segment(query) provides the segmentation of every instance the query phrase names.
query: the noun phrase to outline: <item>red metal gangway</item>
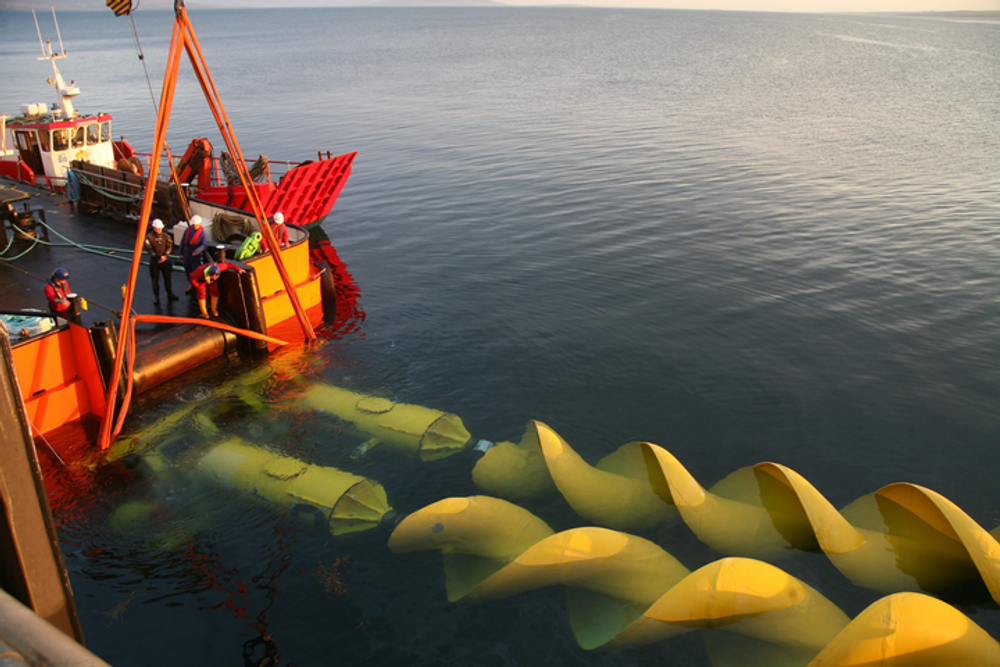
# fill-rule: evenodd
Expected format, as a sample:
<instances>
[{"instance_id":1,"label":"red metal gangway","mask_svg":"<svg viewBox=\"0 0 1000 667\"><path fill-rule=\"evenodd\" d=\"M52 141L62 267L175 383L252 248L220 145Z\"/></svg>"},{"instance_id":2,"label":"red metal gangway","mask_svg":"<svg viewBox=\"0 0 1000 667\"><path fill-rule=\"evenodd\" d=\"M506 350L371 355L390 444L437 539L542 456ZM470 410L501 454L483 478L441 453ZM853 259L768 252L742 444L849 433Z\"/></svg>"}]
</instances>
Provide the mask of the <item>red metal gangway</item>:
<instances>
[{"instance_id":1,"label":"red metal gangway","mask_svg":"<svg viewBox=\"0 0 1000 667\"><path fill-rule=\"evenodd\" d=\"M302 225L308 225L321 220L327 216L348 179L356 152L302 164L287 171L275 186L273 182L255 183L255 188L267 215L271 216L280 210L287 221ZM246 189L241 185L229 186L217 186L199 191L196 196L200 200L244 210L253 210Z\"/></svg>"},{"instance_id":2,"label":"red metal gangway","mask_svg":"<svg viewBox=\"0 0 1000 667\"><path fill-rule=\"evenodd\" d=\"M342 155L303 162L269 162L269 174L266 180L253 183L268 218L280 210L286 221L303 226L309 226L323 220L330 212L350 175L357 151ZM252 205L246 189L242 184L226 185L221 178L220 157L214 156L209 159L211 165L206 171L212 184L207 185L199 178L197 189L191 192L191 196L208 203L252 212ZM149 162L153 155L146 153L134 153ZM178 176L183 180L186 173L182 172ZM165 168L169 170L170 165L166 163Z\"/></svg>"}]
</instances>

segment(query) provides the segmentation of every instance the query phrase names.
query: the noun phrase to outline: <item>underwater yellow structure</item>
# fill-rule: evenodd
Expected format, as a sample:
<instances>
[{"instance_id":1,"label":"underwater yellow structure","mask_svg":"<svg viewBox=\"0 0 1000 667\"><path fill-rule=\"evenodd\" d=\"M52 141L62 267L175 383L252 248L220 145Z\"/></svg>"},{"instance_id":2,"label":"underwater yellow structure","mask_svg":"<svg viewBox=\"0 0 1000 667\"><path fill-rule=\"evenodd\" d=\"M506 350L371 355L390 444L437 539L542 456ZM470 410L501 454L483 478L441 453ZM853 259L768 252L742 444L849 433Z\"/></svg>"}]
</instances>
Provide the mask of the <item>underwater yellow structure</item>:
<instances>
[{"instance_id":1,"label":"underwater yellow structure","mask_svg":"<svg viewBox=\"0 0 1000 667\"><path fill-rule=\"evenodd\" d=\"M271 374L268 369L256 369L219 386L202 400L181 406L134 433L115 442L104 459L108 463L136 454L147 470L170 479L193 472L275 509L288 512L335 536L375 528L391 510L385 489L378 482L332 467L309 463L222 432L212 419L212 412L232 398L259 411L267 408L258 391ZM156 506L148 502L132 502L124 505L115 512L112 522L120 529L155 516ZM175 434L196 435L186 443L180 455L168 457L162 452L163 446Z\"/></svg>"},{"instance_id":2,"label":"underwater yellow structure","mask_svg":"<svg viewBox=\"0 0 1000 667\"><path fill-rule=\"evenodd\" d=\"M958 592L974 605L1000 603L1000 542L951 501L932 490L910 483L892 483L837 510L807 479L783 465L769 461L739 469L706 490L668 450L648 442L628 442L592 466L548 425L532 420L518 443L502 442L488 449L472 470L473 483L490 495L444 498L404 517L392 531L387 546L396 554L433 549L442 553L447 597L450 602L483 603L557 585L565 589L569 623L577 643L584 649L629 649L698 630L713 667L875 667L1000 666L1000 644L960 610L932 596ZM391 511L385 490L377 482L332 468L311 464L220 432L206 415L186 407L148 429L160 436L186 418L198 423L207 441L185 454L184 464L249 497L299 516L336 535L374 528ZM464 451L472 439L458 416L327 385L310 385L296 402L299 407L333 414L374 443L427 463ZM850 582L883 595L853 620L820 592L771 562L799 551L822 553ZM721 557L691 569L644 535L670 525L683 526ZM556 532L542 519L511 501L535 498L558 493L586 525ZM173 466L153 448L143 454L151 468L167 470ZM262 407L245 385L231 388L245 403ZM141 450L151 439L148 433L135 436L122 449ZM122 520L149 512L139 505L122 513Z\"/></svg>"},{"instance_id":3,"label":"underwater yellow structure","mask_svg":"<svg viewBox=\"0 0 1000 667\"><path fill-rule=\"evenodd\" d=\"M565 586L571 626L578 643L585 648L626 648L656 642L694 630L711 630L705 644L714 667L860 667L864 666L929 667L933 665L1000 666L1000 645L961 612L942 601L917 593L899 593L878 600L852 621L820 593L773 565L749 558L724 558L691 572L660 547L640 537L604 528L584 527L553 534L548 525L522 508L500 499L478 496L469 498L447 498L411 514L399 523L389 538L389 547L395 554L435 548L443 553L449 601L479 602L501 598L552 585Z\"/></svg>"},{"instance_id":4,"label":"underwater yellow structure","mask_svg":"<svg viewBox=\"0 0 1000 667\"><path fill-rule=\"evenodd\" d=\"M325 529L333 536L369 529L378 525L385 514L391 510L384 488L374 481L333 468L311 464L252 445L234 436L208 450L196 463L198 469L213 476L225 485L299 516Z\"/></svg>"},{"instance_id":5,"label":"underwater yellow structure","mask_svg":"<svg viewBox=\"0 0 1000 667\"><path fill-rule=\"evenodd\" d=\"M857 500L839 511L813 486L794 470L770 461L737 470L706 491L670 452L652 443L628 443L592 468L549 426L533 421L519 447L528 453L517 461L530 461L531 473L515 466L504 468L510 457L489 459L490 449L473 470L473 480L483 489L517 496L519 476L540 479L539 467L544 467L557 490L583 519L618 530L640 530L678 515L699 540L721 554L768 559L783 557L795 550L824 552L837 569L855 584L884 593L910 591L941 593L980 579L993 600L1000 603L1000 542L952 502L930 489L907 483L893 483ZM530 450L537 442L537 456ZM481 467L490 470L484 477Z\"/></svg>"},{"instance_id":6,"label":"underwater yellow structure","mask_svg":"<svg viewBox=\"0 0 1000 667\"><path fill-rule=\"evenodd\" d=\"M324 411L352 424L358 430L371 436L374 440L373 444L380 444L406 455L418 458L424 461L435 461L464 451L471 438L460 418L455 415L416 405L397 403L381 397L366 395L330 385L316 384L305 390L301 403L303 408Z\"/></svg>"}]
</instances>

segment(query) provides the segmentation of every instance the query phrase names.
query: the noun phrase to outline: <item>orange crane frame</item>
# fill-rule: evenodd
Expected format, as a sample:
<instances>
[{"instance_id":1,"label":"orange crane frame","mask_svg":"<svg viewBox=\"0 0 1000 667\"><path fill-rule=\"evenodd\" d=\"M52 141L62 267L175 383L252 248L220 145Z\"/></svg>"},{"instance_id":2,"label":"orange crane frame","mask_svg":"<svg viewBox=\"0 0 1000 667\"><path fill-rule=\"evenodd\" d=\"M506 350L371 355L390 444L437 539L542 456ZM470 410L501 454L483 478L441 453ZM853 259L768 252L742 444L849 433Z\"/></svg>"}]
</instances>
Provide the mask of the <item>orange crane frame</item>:
<instances>
[{"instance_id":1,"label":"orange crane frame","mask_svg":"<svg viewBox=\"0 0 1000 667\"><path fill-rule=\"evenodd\" d=\"M182 0L175 0L175 19L155 130L151 162L142 204L132 262L124 296L124 301L116 348L115 365L109 381L105 414L101 424L98 443L102 450L110 447L112 439L120 432L130 403L132 384L131 379L134 360L134 323L143 317L132 315L133 296L154 197L160 161L166 142L166 133L173 102L182 49L186 52L227 146L234 159L242 183L261 231L270 248L277 268L305 336L309 342L316 340L316 335L301 304L284 264L261 201L220 98ZM128 367L126 392L115 421L116 397L122 368L126 361ZM218 323L198 321L203 325L232 329ZM187 318L163 318L163 320L182 322ZM240 331L248 336L254 332Z\"/></svg>"}]
</instances>

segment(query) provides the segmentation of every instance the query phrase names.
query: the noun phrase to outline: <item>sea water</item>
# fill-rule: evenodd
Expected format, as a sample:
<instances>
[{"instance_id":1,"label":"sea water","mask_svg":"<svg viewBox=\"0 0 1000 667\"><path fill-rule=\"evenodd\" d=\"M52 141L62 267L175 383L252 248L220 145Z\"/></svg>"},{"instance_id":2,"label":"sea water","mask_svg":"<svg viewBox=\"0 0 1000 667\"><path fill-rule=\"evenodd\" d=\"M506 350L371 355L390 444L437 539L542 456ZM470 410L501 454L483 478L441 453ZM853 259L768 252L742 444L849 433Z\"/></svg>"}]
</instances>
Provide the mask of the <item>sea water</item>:
<instances>
[{"instance_id":1,"label":"sea water","mask_svg":"<svg viewBox=\"0 0 1000 667\"><path fill-rule=\"evenodd\" d=\"M178 437L205 440L236 433L266 447L378 479L401 516L444 497L476 494L470 475L475 453L426 464L378 449L358 455L361 440L327 417L295 410L295 391L316 381L458 414L476 439L518 440L532 418L548 423L591 464L630 440L650 441L669 449L706 488L740 467L773 460L797 470L839 508L891 482L910 481L941 492L989 530L1000 523L995 474L1000 465L1000 275L1000 23L926 16L781 14L564 8L208 10L190 7L191 17L245 155L294 160L358 150L353 174L324 228L355 277L364 314L307 356L280 358L256 409L233 397L213 409L209 426ZM238 665L246 642L271 632L285 665L708 664L701 640L693 634L634 651L586 653L572 640L563 593L558 587L476 606L448 603L438 553L392 555L386 547L390 526L336 539L309 531L291 518L178 473L164 482L139 469L104 473L57 495L56 516L89 647L114 665ZM59 14L69 59L59 65L83 89L78 108L115 114L115 133L148 151L173 15L138 11L138 48L127 20L102 11ZM2 109L49 98L30 13L1 12ZM853 586L820 555L799 553L778 562L854 616L880 595ZM177 155L194 136L218 136L190 69L184 65L168 136ZM134 429L210 393L218 378L205 373L169 385L133 424ZM682 529L651 535L692 570L719 557ZM137 499L159 507L155 525L120 531L108 522L120 504ZM582 524L558 494L530 506L557 531ZM996 609L962 608L999 637Z\"/></svg>"}]
</instances>

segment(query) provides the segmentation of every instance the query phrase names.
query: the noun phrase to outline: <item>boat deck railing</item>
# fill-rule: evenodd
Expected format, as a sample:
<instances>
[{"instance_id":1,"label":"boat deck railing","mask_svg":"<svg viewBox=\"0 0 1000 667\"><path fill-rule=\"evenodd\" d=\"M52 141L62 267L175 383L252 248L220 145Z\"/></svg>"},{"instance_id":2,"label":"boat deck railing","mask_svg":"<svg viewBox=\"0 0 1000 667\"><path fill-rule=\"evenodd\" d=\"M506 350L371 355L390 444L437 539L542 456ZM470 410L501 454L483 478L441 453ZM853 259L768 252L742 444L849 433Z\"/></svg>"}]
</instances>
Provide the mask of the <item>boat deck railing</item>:
<instances>
[{"instance_id":1,"label":"boat deck railing","mask_svg":"<svg viewBox=\"0 0 1000 667\"><path fill-rule=\"evenodd\" d=\"M247 165L256 182L278 182L287 173L295 168L312 162L312 160L300 161L274 161L261 154L253 164ZM212 156L211 181L210 187L224 187L237 184L235 173L228 177L224 159L220 156ZM150 161L152 157L152 153L136 152L135 155L141 159L148 174ZM163 156L160 162L160 174L170 174L170 163L167 157ZM317 161L333 158L332 152L317 152ZM175 166L180 158L173 156Z\"/></svg>"}]
</instances>

